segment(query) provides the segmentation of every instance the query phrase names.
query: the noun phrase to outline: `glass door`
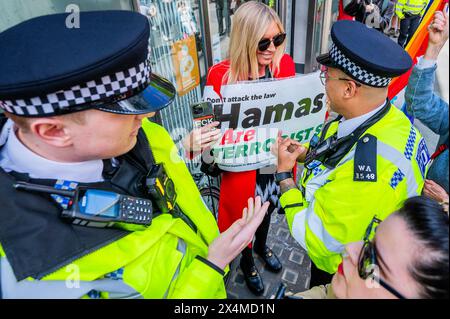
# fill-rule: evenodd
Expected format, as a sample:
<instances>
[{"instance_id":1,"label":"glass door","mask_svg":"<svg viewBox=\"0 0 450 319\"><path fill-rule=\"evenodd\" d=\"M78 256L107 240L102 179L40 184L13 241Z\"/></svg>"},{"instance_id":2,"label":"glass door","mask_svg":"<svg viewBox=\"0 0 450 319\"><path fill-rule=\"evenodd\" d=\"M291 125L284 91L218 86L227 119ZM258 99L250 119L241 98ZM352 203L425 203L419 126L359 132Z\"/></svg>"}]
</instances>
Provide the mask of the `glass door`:
<instances>
[{"instance_id":1,"label":"glass door","mask_svg":"<svg viewBox=\"0 0 450 319\"><path fill-rule=\"evenodd\" d=\"M331 38L330 37L331 25L337 20L338 8L338 0L317 0L311 2L308 7L308 18L306 44L305 73L315 72L318 68L318 65L315 58L322 53L326 52L329 48Z\"/></svg>"},{"instance_id":2,"label":"glass door","mask_svg":"<svg viewBox=\"0 0 450 319\"><path fill-rule=\"evenodd\" d=\"M204 8L205 18L207 24L205 27L205 42L208 57L207 62L208 68L228 58L229 54L230 34L234 13L240 5L246 2L246 0L202 0L202 4ZM279 8L279 0L258 0L270 6L276 10Z\"/></svg>"},{"instance_id":3,"label":"glass door","mask_svg":"<svg viewBox=\"0 0 450 319\"><path fill-rule=\"evenodd\" d=\"M208 35L208 43L210 50L210 55L208 63L208 68L217 63L228 58L229 40L231 29L231 25L234 12L240 4L240 1L222 0L204 0L203 2L208 14Z\"/></svg>"},{"instance_id":4,"label":"glass door","mask_svg":"<svg viewBox=\"0 0 450 319\"><path fill-rule=\"evenodd\" d=\"M192 129L193 120L190 105L201 100L201 77L206 75L206 67L205 56L203 52L203 44L200 6L198 0L139 0L140 12L148 17L151 28L150 36L151 58L152 71L165 77L177 87L177 96L174 102L157 116L156 121L162 124L167 129L175 143L179 145L181 141ZM199 164L185 158L192 172Z\"/></svg>"}]
</instances>

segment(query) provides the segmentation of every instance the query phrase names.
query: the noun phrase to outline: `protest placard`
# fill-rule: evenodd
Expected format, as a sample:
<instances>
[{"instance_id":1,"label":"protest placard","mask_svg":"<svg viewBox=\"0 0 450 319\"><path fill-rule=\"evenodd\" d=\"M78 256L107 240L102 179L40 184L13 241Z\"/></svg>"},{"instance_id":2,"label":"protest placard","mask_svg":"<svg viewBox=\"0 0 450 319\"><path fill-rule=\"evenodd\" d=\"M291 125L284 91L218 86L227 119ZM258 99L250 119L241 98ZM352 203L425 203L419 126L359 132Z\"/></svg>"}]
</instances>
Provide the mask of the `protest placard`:
<instances>
[{"instance_id":1,"label":"protest placard","mask_svg":"<svg viewBox=\"0 0 450 319\"><path fill-rule=\"evenodd\" d=\"M245 82L229 85L222 85L221 97L209 86L205 87L204 100L213 103L216 118L221 124L222 137L213 149L214 159L222 170L237 172L258 169L276 163L276 158L270 151L271 147L276 141L278 131L281 130L283 136L288 136L302 143L308 142L314 134L319 133L323 125L326 112L326 100L323 86L320 81L318 73L294 77L286 79L279 79Z\"/></svg>"}]
</instances>

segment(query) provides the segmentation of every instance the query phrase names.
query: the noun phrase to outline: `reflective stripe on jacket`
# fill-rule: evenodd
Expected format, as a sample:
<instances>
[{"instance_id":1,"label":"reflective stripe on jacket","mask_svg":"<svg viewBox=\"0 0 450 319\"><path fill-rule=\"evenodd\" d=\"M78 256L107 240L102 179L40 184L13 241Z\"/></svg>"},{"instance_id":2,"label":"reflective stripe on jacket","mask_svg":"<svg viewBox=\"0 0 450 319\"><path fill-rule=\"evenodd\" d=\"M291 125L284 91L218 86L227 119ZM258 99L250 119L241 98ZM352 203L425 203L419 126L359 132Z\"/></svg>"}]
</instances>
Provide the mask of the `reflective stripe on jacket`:
<instances>
[{"instance_id":1,"label":"reflective stripe on jacket","mask_svg":"<svg viewBox=\"0 0 450 319\"><path fill-rule=\"evenodd\" d=\"M426 146L420 134L411 124L401 111L392 106L388 113L362 135L370 134L376 137L376 181L354 181L354 168L355 146L345 155L335 169L329 169L323 165L314 169L309 177L304 170L301 185L303 192L298 189L291 189L281 196L280 201L285 211L288 224L293 237L306 249L311 259L317 267L330 273L335 273L342 260L340 254L348 243L362 240L365 229L375 214L381 220L400 207L403 201L409 197L421 194L426 172ZM331 125L326 135L328 137L337 131L338 122Z\"/></svg>"},{"instance_id":2,"label":"reflective stripe on jacket","mask_svg":"<svg viewBox=\"0 0 450 319\"><path fill-rule=\"evenodd\" d=\"M405 100L408 112L410 114L419 120L436 134L440 136L437 146L437 148L442 145L449 145L449 115L449 106L447 102L434 93L435 83L435 74L437 67L435 64L433 67L422 69L414 67L409 80L405 93ZM428 172L427 178L436 182L449 193L449 174L448 170L449 164L449 149L445 149L432 163Z\"/></svg>"}]
</instances>

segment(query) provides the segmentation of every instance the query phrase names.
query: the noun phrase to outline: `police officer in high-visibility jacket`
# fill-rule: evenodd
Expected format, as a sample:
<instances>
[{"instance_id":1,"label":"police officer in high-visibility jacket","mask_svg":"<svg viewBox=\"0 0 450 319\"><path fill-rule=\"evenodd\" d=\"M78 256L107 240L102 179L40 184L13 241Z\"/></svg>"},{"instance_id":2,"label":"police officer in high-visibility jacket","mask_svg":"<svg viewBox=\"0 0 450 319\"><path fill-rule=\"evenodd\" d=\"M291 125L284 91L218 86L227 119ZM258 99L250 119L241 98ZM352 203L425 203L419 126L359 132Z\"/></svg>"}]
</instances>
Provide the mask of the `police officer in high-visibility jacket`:
<instances>
[{"instance_id":1,"label":"police officer in high-visibility jacket","mask_svg":"<svg viewBox=\"0 0 450 319\"><path fill-rule=\"evenodd\" d=\"M399 109L393 106L387 98L387 87L392 77L398 76L410 69L412 62L407 53L399 46L381 33L358 22L350 21L337 21L331 29L332 44L330 52L318 57L318 61L322 66L321 77L326 89L331 109L341 115L327 123L319 136L313 137L308 147L290 139L278 139L278 171L276 179L281 187L282 194L280 201L286 213L286 218L293 236L308 253L312 261L311 286L329 283L341 262L341 254L345 244L363 239L365 227L376 214L381 220L397 209L407 197L421 194L429 158L425 140ZM297 160L306 163L299 186L294 183L290 173Z\"/></svg>"},{"instance_id":2,"label":"police officer in high-visibility jacket","mask_svg":"<svg viewBox=\"0 0 450 319\"><path fill-rule=\"evenodd\" d=\"M420 23L421 19L424 14L428 4L429 0L398 0L395 9L395 13L400 20L400 34L398 40L398 44L403 47L407 45L412 38Z\"/></svg>"},{"instance_id":3,"label":"police officer in high-visibility jacket","mask_svg":"<svg viewBox=\"0 0 450 319\"><path fill-rule=\"evenodd\" d=\"M227 266L251 240L268 207L251 199L241 219L220 235L214 218L205 205L185 164L177 155L176 148L166 129L146 119L173 102L177 90L169 81L153 73L148 60L149 23L145 17L137 13L125 11L80 12L80 28L69 28L66 24L68 14L49 15L28 20L0 33L0 106L5 112L0 117L0 298L226 298L223 276Z\"/></svg>"}]
</instances>

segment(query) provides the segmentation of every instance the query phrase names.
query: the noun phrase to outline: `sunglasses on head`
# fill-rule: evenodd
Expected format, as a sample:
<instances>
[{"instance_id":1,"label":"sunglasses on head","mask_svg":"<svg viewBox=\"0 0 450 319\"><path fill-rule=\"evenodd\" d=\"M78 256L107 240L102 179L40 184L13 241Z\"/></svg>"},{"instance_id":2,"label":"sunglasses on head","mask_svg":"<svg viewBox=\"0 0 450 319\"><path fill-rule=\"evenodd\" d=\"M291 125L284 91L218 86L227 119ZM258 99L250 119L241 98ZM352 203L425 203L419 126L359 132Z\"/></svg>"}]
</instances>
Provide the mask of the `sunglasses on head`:
<instances>
[{"instance_id":1,"label":"sunglasses on head","mask_svg":"<svg viewBox=\"0 0 450 319\"><path fill-rule=\"evenodd\" d=\"M271 43L273 42L274 46L277 47L278 47L283 44L286 38L286 33L281 33L271 38L273 39L263 39L259 41L258 46L259 51L265 51L269 48Z\"/></svg>"}]
</instances>

